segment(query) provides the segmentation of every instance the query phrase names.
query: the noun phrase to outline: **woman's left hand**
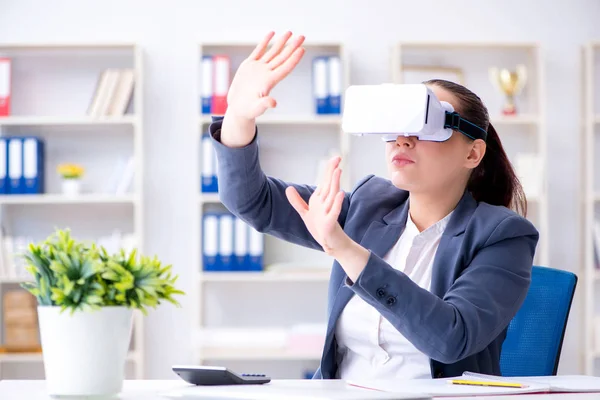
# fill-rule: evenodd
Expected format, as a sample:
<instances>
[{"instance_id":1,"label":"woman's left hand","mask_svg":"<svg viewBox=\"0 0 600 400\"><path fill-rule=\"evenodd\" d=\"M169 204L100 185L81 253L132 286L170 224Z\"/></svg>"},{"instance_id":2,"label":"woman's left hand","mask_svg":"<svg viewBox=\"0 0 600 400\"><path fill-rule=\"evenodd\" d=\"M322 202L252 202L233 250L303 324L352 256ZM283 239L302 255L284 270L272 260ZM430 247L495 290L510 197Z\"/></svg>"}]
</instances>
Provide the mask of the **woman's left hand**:
<instances>
[{"instance_id":1,"label":"woman's left hand","mask_svg":"<svg viewBox=\"0 0 600 400\"><path fill-rule=\"evenodd\" d=\"M327 254L332 255L342 250L351 240L343 230L338 222L338 218L341 211L344 198L344 192L340 190L340 182L341 170L339 166L341 159L340 157L335 157L330 160L322 182L318 186L309 199L308 205L294 187L287 187L286 194L289 202L299 214L312 236L322 247Z\"/></svg>"}]
</instances>

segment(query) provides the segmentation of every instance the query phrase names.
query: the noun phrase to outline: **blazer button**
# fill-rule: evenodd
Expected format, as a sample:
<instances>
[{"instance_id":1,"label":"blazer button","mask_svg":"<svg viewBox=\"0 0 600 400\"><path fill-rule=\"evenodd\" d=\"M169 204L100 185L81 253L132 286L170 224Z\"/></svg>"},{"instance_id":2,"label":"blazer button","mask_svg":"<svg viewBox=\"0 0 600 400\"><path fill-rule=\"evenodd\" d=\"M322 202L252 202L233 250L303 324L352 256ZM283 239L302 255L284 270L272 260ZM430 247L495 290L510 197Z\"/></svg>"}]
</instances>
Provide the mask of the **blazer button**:
<instances>
[{"instance_id":1,"label":"blazer button","mask_svg":"<svg viewBox=\"0 0 600 400\"><path fill-rule=\"evenodd\" d=\"M378 297L383 298L386 294L385 290L383 288L379 288L376 293L377 293Z\"/></svg>"},{"instance_id":2,"label":"blazer button","mask_svg":"<svg viewBox=\"0 0 600 400\"><path fill-rule=\"evenodd\" d=\"M388 297L387 302L387 304L391 306L395 304L396 302L396 298L394 297Z\"/></svg>"}]
</instances>

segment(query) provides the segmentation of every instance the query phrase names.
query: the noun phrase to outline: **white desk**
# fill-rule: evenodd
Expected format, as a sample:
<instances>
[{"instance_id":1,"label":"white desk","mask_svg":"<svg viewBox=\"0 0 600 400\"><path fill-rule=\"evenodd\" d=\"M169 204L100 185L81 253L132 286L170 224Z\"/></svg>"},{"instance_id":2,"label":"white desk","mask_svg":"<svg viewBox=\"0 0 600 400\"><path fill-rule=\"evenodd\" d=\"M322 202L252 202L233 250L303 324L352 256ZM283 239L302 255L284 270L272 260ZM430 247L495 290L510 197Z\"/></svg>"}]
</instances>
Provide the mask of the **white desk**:
<instances>
[{"instance_id":1,"label":"white desk","mask_svg":"<svg viewBox=\"0 0 600 400\"><path fill-rule=\"evenodd\" d=\"M331 399L404 399L416 397L408 397L347 386L344 381L334 380L275 380L266 385L250 385L246 387L237 386L225 387L194 387L180 380L134 380L125 382L123 393L119 398L126 400L171 400L176 398L165 394L177 392L182 394L196 392L194 396L179 397L180 400L207 399L316 399L320 400ZM2 380L0 384L0 399L23 400L47 400L52 398L47 395L44 381L36 380ZM600 400L600 393L582 393L584 394L524 395L523 399L530 400L580 400L584 399L595 400ZM475 400L518 400L518 394L509 396L456 397L450 398L456 400L464 399ZM451 399L437 396L435 399ZM70 400L79 400L71 397Z\"/></svg>"}]
</instances>

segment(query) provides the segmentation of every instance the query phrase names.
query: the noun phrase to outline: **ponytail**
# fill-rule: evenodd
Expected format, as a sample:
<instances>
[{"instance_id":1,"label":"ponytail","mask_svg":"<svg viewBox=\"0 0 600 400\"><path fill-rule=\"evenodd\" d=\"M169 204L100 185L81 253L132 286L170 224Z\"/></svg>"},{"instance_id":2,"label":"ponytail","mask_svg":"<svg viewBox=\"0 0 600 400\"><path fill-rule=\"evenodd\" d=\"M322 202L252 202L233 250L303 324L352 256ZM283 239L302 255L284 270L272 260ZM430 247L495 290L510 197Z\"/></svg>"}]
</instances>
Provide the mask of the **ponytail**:
<instances>
[{"instance_id":1,"label":"ponytail","mask_svg":"<svg viewBox=\"0 0 600 400\"><path fill-rule=\"evenodd\" d=\"M504 206L512 209L523 216L527 216L527 204L525 195L520 182L502 145L499 137L493 125L490 122L487 130L486 149L485 154L481 162L473 171L467 184L467 189L477 202L485 202L491 204Z\"/></svg>"}]
</instances>

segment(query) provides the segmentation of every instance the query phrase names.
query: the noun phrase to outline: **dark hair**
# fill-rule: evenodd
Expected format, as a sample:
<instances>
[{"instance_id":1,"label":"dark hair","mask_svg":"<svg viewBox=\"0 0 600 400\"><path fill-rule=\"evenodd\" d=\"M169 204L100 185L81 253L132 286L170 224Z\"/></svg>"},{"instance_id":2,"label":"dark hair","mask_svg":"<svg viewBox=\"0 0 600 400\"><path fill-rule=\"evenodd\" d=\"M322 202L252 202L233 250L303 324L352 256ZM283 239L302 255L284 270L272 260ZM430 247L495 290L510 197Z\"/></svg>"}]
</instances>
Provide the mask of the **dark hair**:
<instances>
[{"instance_id":1,"label":"dark hair","mask_svg":"<svg viewBox=\"0 0 600 400\"><path fill-rule=\"evenodd\" d=\"M501 205L512 209L525 217L527 213L527 201L521 184L503 147L497 132L490 122L487 108L479 97L467 88L459 84L441 79L433 79L422 83L431 86L436 86L444 89L453 94L459 102L454 106L461 117L479 126L487 131L486 152L481 162L472 172L468 181L466 189L472 194L476 201L480 201L495 205Z\"/></svg>"}]
</instances>

